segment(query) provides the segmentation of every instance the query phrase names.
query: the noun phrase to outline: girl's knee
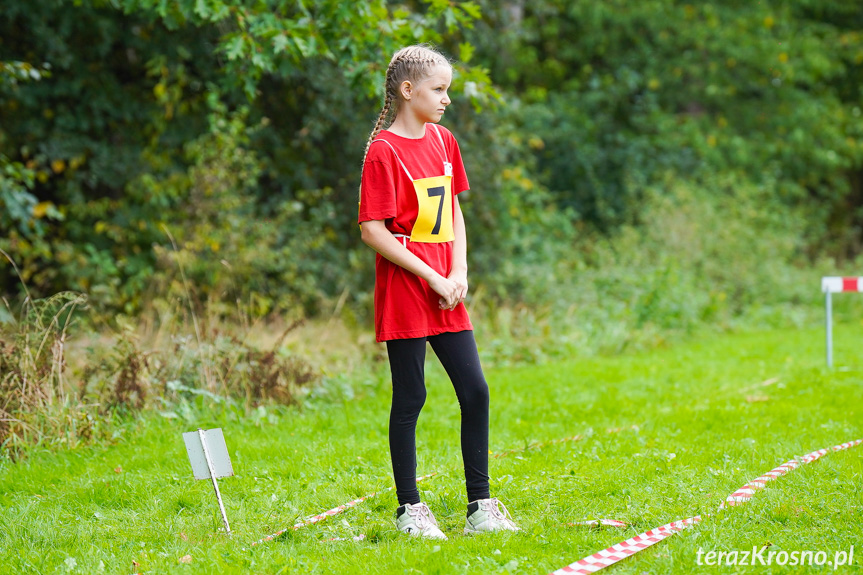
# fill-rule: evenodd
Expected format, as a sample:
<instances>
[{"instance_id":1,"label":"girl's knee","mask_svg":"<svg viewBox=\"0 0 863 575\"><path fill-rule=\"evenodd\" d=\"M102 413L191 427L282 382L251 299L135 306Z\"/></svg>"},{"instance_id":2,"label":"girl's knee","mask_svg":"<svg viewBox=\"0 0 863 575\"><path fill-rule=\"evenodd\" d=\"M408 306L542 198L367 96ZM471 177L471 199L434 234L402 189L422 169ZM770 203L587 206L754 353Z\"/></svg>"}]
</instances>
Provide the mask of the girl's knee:
<instances>
[{"instance_id":1,"label":"girl's knee","mask_svg":"<svg viewBox=\"0 0 863 575\"><path fill-rule=\"evenodd\" d=\"M393 394L393 406L399 410L404 412L415 413L419 414L425 403L427 395L425 387L423 387L409 392L403 391Z\"/></svg>"},{"instance_id":2,"label":"girl's knee","mask_svg":"<svg viewBox=\"0 0 863 575\"><path fill-rule=\"evenodd\" d=\"M488 409L490 395L488 385L484 380L481 380L465 388L462 409Z\"/></svg>"}]
</instances>

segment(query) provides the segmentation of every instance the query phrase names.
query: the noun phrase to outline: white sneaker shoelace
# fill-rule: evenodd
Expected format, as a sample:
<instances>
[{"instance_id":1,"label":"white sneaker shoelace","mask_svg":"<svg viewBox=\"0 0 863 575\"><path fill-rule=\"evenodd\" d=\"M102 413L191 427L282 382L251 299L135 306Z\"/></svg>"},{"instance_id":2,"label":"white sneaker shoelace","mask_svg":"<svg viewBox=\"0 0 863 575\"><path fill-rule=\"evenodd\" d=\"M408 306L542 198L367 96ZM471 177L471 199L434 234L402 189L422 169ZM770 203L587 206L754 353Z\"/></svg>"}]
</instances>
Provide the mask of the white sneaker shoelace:
<instances>
[{"instance_id":1,"label":"white sneaker shoelace","mask_svg":"<svg viewBox=\"0 0 863 575\"><path fill-rule=\"evenodd\" d=\"M477 509L467 517L464 532L466 534L472 534L486 532L503 531L519 531L521 530L515 523L505 505L496 498L476 500Z\"/></svg>"},{"instance_id":2,"label":"white sneaker shoelace","mask_svg":"<svg viewBox=\"0 0 863 575\"><path fill-rule=\"evenodd\" d=\"M434 519L428 506L424 504L417 504L419 505L414 505L406 509L406 512L413 518L416 525L420 530L424 530L427 526L432 525L437 526L437 521Z\"/></svg>"},{"instance_id":3,"label":"white sneaker shoelace","mask_svg":"<svg viewBox=\"0 0 863 575\"><path fill-rule=\"evenodd\" d=\"M485 502L485 508L495 520L499 521L514 529L518 529L511 517L511 515L505 505L501 501L496 498L492 498Z\"/></svg>"},{"instance_id":4,"label":"white sneaker shoelace","mask_svg":"<svg viewBox=\"0 0 863 575\"><path fill-rule=\"evenodd\" d=\"M425 503L407 504L404 505L402 514L397 517L396 522L398 529L416 537L423 537L435 539L446 540L446 535L442 533L438 527L438 523L428 506Z\"/></svg>"}]
</instances>

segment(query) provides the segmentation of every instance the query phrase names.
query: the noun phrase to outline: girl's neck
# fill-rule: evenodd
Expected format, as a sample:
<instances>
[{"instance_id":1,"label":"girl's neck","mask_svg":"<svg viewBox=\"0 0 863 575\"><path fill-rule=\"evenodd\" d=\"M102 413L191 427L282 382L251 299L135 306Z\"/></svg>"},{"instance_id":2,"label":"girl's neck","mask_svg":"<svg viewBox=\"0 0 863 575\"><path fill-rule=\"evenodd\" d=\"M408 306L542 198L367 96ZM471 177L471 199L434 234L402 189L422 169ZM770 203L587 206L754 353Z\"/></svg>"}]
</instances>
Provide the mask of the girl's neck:
<instances>
[{"instance_id":1,"label":"girl's neck","mask_svg":"<svg viewBox=\"0 0 863 575\"><path fill-rule=\"evenodd\" d=\"M396 116L393 122L387 129L391 132L402 137L412 139L422 139L425 135L426 123L410 117L404 113Z\"/></svg>"}]
</instances>

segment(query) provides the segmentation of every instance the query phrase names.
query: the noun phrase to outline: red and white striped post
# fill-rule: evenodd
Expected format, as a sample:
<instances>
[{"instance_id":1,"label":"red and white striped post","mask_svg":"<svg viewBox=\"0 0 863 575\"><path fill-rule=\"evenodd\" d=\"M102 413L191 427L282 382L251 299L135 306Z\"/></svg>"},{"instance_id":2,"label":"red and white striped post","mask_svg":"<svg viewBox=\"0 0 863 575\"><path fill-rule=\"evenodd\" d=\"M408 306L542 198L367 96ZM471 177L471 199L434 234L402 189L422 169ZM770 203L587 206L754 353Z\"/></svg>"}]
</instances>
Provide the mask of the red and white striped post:
<instances>
[{"instance_id":1,"label":"red and white striped post","mask_svg":"<svg viewBox=\"0 0 863 575\"><path fill-rule=\"evenodd\" d=\"M822 277L822 292L825 293L826 319L826 345L827 363L828 367L833 367L832 340L832 293L853 292L863 292L863 277Z\"/></svg>"}]
</instances>

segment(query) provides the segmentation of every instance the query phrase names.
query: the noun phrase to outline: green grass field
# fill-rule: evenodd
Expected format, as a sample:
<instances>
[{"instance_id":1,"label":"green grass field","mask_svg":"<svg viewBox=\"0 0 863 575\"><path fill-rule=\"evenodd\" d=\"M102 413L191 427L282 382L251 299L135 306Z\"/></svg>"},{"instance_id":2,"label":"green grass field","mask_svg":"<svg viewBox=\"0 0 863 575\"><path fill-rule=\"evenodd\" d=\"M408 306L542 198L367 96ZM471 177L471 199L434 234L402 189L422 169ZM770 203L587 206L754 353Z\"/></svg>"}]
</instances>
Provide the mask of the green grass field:
<instances>
[{"instance_id":1,"label":"green grass field","mask_svg":"<svg viewBox=\"0 0 863 575\"><path fill-rule=\"evenodd\" d=\"M299 409L262 408L248 416L238 408L187 406L168 417L151 412L128 426L113 443L68 451L34 452L25 462L0 466L0 572L5 573L446 573L547 573L650 528L698 514L712 514L701 523L606 570L610 573L788 573L831 572L833 567L698 567L696 551L742 551L770 544L770 550L837 552L855 546L854 564L837 572L863 572L863 480L863 446L829 455L770 484L745 505L714 513L721 502L737 488L797 455L862 437L863 368L860 353L860 324L837 328L834 371L824 368L823 330L789 330L702 337L692 342L650 352L487 371L492 397L491 448L494 454L524 449L490 461L493 494L505 502L523 531L470 538L462 535L465 500L458 439L457 399L441 368L429 361L429 396L418 426L419 474L440 472L419 485L450 541L428 542L401 536L393 527L394 492L388 491L332 518L254 547L250 544L301 519L391 485L386 426L389 400L388 379L348 374L330 380ZM237 476L219 481L234 534L229 538L218 531L221 521L209 481L193 481L180 434L198 428L223 427ZM628 529L572 527L566 524L599 517L628 521ZM537 444L578 434L582 439L543 446Z\"/></svg>"}]
</instances>

